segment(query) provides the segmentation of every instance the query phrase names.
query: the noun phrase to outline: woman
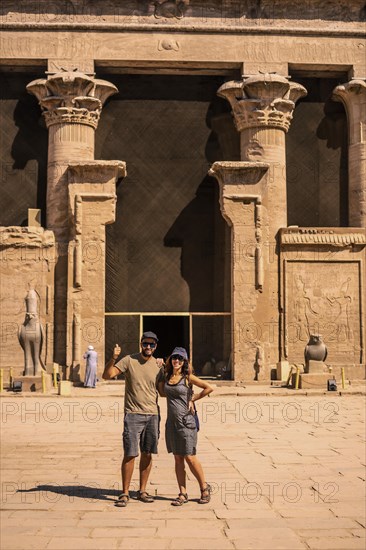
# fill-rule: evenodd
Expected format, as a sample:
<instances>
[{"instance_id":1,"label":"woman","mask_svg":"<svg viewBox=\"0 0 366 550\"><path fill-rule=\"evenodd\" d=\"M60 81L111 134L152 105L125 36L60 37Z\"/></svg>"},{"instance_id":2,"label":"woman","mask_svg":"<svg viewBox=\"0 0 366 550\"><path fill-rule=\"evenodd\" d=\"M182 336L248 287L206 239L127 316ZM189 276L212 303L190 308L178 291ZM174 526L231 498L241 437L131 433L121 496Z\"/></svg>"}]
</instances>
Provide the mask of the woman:
<instances>
[{"instance_id":1,"label":"woman","mask_svg":"<svg viewBox=\"0 0 366 550\"><path fill-rule=\"evenodd\" d=\"M176 475L179 488L179 495L171 504L175 506L181 506L188 501L186 485L185 460L198 482L201 490L201 496L199 503L204 504L209 503L211 496L211 487L205 480L202 467L196 456L197 432L197 427L194 414L195 410L194 402L210 394L214 390L210 385L192 374L192 370L189 364L186 350L180 347L176 347L167 361L165 368L165 380L159 382L158 386L160 395L166 396L168 408L166 427L166 443L168 452L174 453ZM198 395L193 395L192 384L197 386L203 390Z\"/></svg>"},{"instance_id":2,"label":"woman","mask_svg":"<svg viewBox=\"0 0 366 550\"><path fill-rule=\"evenodd\" d=\"M86 359L86 370L84 383L84 387L96 388L97 374L98 355L93 346L89 344L87 352L84 353L83 358Z\"/></svg>"}]
</instances>

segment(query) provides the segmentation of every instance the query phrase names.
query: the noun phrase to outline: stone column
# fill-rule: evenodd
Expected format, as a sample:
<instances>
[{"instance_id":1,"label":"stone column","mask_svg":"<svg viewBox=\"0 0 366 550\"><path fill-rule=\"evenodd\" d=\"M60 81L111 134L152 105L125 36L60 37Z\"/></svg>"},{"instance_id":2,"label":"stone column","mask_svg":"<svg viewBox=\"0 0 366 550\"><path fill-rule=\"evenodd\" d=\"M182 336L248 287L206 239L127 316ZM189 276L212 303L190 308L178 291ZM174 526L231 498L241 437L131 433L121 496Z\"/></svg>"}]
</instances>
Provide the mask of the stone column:
<instances>
[{"instance_id":1,"label":"stone column","mask_svg":"<svg viewBox=\"0 0 366 550\"><path fill-rule=\"evenodd\" d=\"M241 162L231 162L214 163L210 173L218 178L221 189L221 207L224 215L232 227L232 272L233 358L235 378L249 381L253 379L266 379L281 357L279 330L279 261L277 235L280 228L287 226L285 135L289 128L296 100L307 94L301 85L290 82L285 77L274 74L258 74L239 81L226 82L218 91L218 95L227 99L231 104L235 125L240 134L240 152Z\"/></svg>"},{"instance_id":2,"label":"stone column","mask_svg":"<svg viewBox=\"0 0 366 550\"><path fill-rule=\"evenodd\" d=\"M349 145L348 166L348 201L349 223L350 227L366 227L366 80L356 79L345 84L337 86L334 91L332 99L343 103L347 114L348 124Z\"/></svg>"},{"instance_id":3,"label":"stone column","mask_svg":"<svg viewBox=\"0 0 366 550\"><path fill-rule=\"evenodd\" d=\"M70 162L94 160L94 138L102 107L106 99L117 91L116 87L110 83L87 75L78 71L65 71L51 75L46 79L39 79L31 82L27 87L27 91L35 95L39 101L49 132L47 193L47 210L46 214L47 228L54 232L57 244L57 253L58 257L55 274L55 355L54 360L65 366L66 356L66 306L67 284L67 255L69 235L68 186L67 169Z\"/></svg>"}]
</instances>

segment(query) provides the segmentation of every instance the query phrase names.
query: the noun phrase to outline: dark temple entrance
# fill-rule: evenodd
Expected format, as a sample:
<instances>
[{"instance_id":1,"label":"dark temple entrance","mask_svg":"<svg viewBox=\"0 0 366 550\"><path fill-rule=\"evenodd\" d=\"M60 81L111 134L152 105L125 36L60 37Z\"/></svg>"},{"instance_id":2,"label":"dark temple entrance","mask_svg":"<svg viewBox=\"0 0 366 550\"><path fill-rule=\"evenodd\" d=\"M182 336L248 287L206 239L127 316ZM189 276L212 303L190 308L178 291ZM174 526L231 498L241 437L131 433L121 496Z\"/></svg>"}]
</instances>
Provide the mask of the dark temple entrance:
<instances>
[{"instance_id":1,"label":"dark temple entrance","mask_svg":"<svg viewBox=\"0 0 366 550\"><path fill-rule=\"evenodd\" d=\"M178 316L171 315L157 316L148 315L143 317L143 331L147 331L151 330L157 334L159 341L155 356L165 358L170 355L175 346L179 346L184 347L190 356L189 317L184 315Z\"/></svg>"}]
</instances>

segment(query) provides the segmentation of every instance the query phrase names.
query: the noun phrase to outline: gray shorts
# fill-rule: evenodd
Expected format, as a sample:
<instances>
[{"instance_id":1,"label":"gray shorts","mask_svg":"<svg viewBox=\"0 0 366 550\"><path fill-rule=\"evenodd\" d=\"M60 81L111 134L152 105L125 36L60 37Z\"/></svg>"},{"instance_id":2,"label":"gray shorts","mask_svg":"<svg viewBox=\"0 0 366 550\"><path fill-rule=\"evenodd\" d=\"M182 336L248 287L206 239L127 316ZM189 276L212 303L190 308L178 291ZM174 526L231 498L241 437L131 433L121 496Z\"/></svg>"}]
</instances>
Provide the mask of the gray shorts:
<instances>
[{"instance_id":1,"label":"gray shorts","mask_svg":"<svg viewBox=\"0 0 366 550\"><path fill-rule=\"evenodd\" d=\"M159 415L126 413L124 419L123 444L124 452L125 456L130 456L134 457L138 456L140 451L144 453L151 453L156 454L158 447L160 417Z\"/></svg>"}]
</instances>

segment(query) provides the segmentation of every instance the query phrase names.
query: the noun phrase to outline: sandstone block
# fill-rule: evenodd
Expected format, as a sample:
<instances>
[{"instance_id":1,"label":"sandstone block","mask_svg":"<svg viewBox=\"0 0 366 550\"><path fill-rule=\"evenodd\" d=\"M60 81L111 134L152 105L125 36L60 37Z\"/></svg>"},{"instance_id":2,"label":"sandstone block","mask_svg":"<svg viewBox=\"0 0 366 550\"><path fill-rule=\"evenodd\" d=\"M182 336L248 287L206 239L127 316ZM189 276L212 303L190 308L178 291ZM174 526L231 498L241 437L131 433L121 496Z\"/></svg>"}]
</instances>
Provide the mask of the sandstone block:
<instances>
[{"instance_id":1,"label":"sandstone block","mask_svg":"<svg viewBox=\"0 0 366 550\"><path fill-rule=\"evenodd\" d=\"M71 396L72 384L72 382L68 381L60 381L59 384L58 390L58 394L62 396Z\"/></svg>"}]
</instances>

